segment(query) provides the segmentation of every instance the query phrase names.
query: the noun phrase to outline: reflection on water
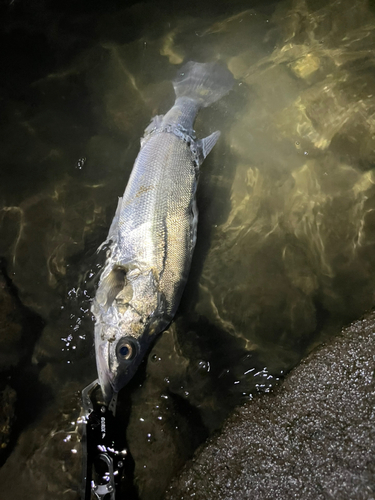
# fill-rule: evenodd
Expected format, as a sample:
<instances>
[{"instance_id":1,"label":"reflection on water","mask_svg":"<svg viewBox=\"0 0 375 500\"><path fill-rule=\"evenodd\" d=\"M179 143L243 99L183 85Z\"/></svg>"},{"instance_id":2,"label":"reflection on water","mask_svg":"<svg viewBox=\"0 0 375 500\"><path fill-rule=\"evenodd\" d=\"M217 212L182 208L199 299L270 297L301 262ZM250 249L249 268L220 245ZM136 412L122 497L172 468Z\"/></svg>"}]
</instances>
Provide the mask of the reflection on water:
<instances>
[{"instance_id":1,"label":"reflection on water","mask_svg":"<svg viewBox=\"0 0 375 500\"><path fill-rule=\"evenodd\" d=\"M142 499L159 499L170 478L208 434L218 427L232 406L258 391L269 391L279 376L292 368L308 350L374 305L375 281L375 91L374 64L375 21L367 2L294 0L264 6L239 1L227 6L211 4L209 11L167 5L163 12L149 4L99 11L47 6L41 19L37 7L8 6L9 28L2 36L15 43L16 56L28 50L17 45L15 38L35 41L30 55L34 71L11 65L8 79L2 83L1 96L6 108L2 122L0 236L0 256L6 259L7 270L24 305L39 313L47 324L29 356L38 383L24 382L31 392L43 388L50 396L32 420L20 430L19 440L0 473L5 490L16 500L33 488L35 498L77 498L79 454L75 424L78 414L79 390L96 377L90 304L103 258L94 251L104 239L137 153L140 136L152 115L165 112L174 100L171 80L182 60L224 60L238 81L232 93L200 114L195 127L200 138L220 128L222 137L202 168L198 197L200 216L197 245L190 277L176 321L157 343L123 398L123 405L132 404L126 435L134 462L134 480ZM30 367L19 363L16 374L26 376ZM15 373L4 370L8 385ZM32 29L27 16L37 20ZM45 47L47 58L39 59Z\"/></svg>"}]
</instances>

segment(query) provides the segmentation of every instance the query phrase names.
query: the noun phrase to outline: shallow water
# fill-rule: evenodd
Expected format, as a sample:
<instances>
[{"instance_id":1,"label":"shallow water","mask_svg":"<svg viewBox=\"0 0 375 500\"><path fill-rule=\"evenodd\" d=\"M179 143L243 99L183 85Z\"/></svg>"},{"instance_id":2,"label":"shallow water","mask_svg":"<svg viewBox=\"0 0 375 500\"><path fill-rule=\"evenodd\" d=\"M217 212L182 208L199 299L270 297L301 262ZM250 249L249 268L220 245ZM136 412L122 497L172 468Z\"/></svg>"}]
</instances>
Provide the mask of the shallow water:
<instances>
[{"instance_id":1,"label":"shallow water","mask_svg":"<svg viewBox=\"0 0 375 500\"><path fill-rule=\"evenodd\" d=\"M308 351L374 305L375 287L375 145L374 10L369 2L329 1L236 2L185 4L107 3L103 9L66 3L1 3L6 22L1 37L7 42L0 96L5 110L1 118L0 257L23 305L40 316L32 331L25 329L11 367L2 365L2 385L16 388L18 419L11 442L2 457L6 461L0 472L4 494L18 500L33 492L33 498L78 498L80 455L75 423L79 413L79 391L96 377L93 347L93 325L89 308L104 256L95 253L106 234L138 151L140 138L152 115L164 113L174 101L171 81L182 61L224 61L237 79L231 94L199 114L195 128L200 138L220 128L222 137L202 167L198 196L200 215L197 245L188 284L174 323L157 342L136 377L119 399L125 411L124 427L134 464L127 472L135 487L130 498L159 499L172 476L207 436L219 426L232 407L258 391L268 391L283 373L291 369Z\"/></svg>"}]
</instances>

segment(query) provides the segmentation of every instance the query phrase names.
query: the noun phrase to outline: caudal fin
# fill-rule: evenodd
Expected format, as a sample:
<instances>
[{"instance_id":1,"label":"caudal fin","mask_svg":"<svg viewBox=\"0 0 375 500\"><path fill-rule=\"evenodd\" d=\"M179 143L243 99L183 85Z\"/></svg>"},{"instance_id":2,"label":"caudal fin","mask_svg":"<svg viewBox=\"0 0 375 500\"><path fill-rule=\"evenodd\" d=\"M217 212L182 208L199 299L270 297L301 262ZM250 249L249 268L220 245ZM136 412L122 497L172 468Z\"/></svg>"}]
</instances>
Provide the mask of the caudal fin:
<instances>
[{"instance_id":1,"label":"caudal fin","mask_svg":"<svg viewBox=\"0 0 375 500\"><path fill-rule=\"evenodd\" d=\"M177 76L173 83L177 99L178 97L188 97L197 101L202 107L206 107L218 100L230 91L234 83L234 79L232 73L226 68L216 63L201 63L190 61L183 66L179 71Z\"/></svg>"}]
</instances>

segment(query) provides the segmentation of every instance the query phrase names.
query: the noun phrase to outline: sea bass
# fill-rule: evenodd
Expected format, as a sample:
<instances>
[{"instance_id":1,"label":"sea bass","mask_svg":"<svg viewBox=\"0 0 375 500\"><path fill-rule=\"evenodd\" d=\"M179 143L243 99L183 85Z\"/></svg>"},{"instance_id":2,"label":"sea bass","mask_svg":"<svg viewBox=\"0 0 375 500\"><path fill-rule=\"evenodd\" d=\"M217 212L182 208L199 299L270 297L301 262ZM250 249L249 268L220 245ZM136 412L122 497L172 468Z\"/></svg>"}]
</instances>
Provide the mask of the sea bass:
<instances>
[{"instance_id":1,"label":"sea bass","mask_svg":"<svg viewBox=\"0 0 375 500\"><path fill-rule=\"evenodd\" d=\"M104 397L107 402L131 379L154 338L168 326L177 310L188 275L196 241L197 219L196 193L200 165L218 140L220 132L216 132L201 140L197 140L193 127L198 110L215 102L230 90L234 82L232 74L225 68L214 63L188 62L179 72L173 84L176 96L175 104L166 114L154 117L146 130L123 197L119 199L117 209L106 240L107 256L92 307L95 320L95 346L98 375Z\"/></svg>"}]
</instances>

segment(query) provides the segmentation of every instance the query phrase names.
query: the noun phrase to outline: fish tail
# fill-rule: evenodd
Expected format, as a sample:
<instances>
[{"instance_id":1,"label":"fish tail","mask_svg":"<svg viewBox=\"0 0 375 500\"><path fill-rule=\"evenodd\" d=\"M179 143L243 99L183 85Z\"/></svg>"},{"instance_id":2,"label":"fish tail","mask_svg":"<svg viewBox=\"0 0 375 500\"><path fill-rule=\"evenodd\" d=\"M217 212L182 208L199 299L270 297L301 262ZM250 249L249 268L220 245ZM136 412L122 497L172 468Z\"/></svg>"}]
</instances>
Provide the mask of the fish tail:
<instances>
[{"instance_id":1,"label":"fish tail","mask_svg":"<svg viewBox=\"0 0 375 500\"><path fill-rule=\"evenodd\" d=\"M173 83L177 99L178 97L187 97L193 99L198 102L201 107L206 107L218 100L230 91L234 83L234 79L232 74L227 68L216 63L201 63L190 61L183 66L179 71L177 76Z\"/></svg>"}]
</instances>

